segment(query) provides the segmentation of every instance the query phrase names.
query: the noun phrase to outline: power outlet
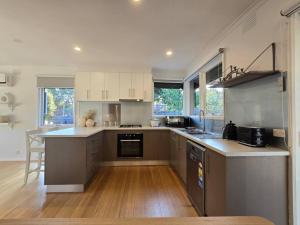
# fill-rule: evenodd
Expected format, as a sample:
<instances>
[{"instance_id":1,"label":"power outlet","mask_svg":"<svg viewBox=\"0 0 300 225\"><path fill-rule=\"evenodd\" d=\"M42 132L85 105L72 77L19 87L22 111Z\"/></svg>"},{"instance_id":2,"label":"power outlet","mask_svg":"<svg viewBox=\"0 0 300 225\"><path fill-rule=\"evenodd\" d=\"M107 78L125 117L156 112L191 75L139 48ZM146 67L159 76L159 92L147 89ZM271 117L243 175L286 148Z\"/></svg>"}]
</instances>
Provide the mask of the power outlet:
<instances>
[{"instance_id":1,"label":"power outlet","mask_svg":"<svg viewBox=\"0 0 300 225\"><path fill-rule=\"evenodd\" d=\"M285 138L286 134L285 135L285 130L283 129L273 129L273 136L276 137Z\"/></svg>"}]
</instances>

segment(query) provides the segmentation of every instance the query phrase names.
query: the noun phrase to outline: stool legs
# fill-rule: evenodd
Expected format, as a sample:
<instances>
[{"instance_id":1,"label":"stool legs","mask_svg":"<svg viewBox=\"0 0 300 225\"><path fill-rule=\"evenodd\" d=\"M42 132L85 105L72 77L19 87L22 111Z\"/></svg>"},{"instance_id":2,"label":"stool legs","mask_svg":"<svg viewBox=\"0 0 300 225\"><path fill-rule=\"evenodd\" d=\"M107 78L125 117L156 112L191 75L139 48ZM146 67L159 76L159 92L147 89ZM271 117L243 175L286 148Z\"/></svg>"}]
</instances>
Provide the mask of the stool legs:
<instances>
[{"instance_id":1,"label":"stool legs","mask_svg":"<svg viewBox=\"0 0 300 225\"><path fill-rule=\"evenodd\" d=\"M39 177L41 171L42 161L43 153L41 152L39 153L38 154L38 162L37 171L38 169L37 173L37 177Z\"/></svg>"},{"instance_id":2,"label":"stool legs","mask_svg":"<svg viewBox=\"0 0 300 225\"><path fill-rule=\"evenodd\" d=\"M28 151L26 154L26 160L25 173L24 184L27 184L28 177L30 168L31 152Z\"/></svg>"}]
</instances>

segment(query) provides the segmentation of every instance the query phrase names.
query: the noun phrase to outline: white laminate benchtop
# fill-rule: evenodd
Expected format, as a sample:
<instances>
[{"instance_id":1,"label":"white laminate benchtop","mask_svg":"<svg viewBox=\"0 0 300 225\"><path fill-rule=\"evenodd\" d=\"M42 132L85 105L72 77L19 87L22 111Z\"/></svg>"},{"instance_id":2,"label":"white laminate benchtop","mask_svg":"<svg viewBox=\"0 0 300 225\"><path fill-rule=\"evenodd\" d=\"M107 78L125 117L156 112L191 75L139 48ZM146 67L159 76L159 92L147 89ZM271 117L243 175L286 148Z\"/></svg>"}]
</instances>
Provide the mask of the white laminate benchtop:
<instances>
[{"instance_id":1,"label":"white laminate benchtop","mask_svg":"<svg viewBox=\"0 0 300 225\"><path fill-rule=\"evenodd\" d=\"M194 136L175 128L161 127L152 127L130 128L105 127L81 128L78 127L74 128L70 128L53 131L48 132L38 135L45 138L55 138L59 137L63 138L74 137L88 137L95 134L105 130L170 130L194 142L204 146L221 154L227 157L233 157L256 156L289 156L289 151L278 148L272 147L259 148L255 147L251 147L240 144L235 141L226 140L222 139L200 139Z\"/></svg>"}]
</instances>

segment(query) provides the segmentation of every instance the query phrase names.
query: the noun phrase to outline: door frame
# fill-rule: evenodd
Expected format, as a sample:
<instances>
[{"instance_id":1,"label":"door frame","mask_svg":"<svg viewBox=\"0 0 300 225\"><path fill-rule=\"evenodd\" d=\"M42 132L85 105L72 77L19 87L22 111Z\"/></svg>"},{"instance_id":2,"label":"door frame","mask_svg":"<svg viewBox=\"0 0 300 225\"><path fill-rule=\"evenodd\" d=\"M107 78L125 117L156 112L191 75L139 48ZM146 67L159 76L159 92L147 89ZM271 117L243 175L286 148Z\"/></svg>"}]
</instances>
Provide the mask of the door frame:
<instances>
[{"instance_id":1,"label":"door frame","mask_svg":"<svg viewBox=\"0 0 300 225\"><path fill-rule=\"evenodd\" d=\"M300 170L300 105L300 62L300 29L299 31L300 23L300 12L293 15L290 19L290 66L289 64L291 77L289 80L289 88L290 92L289 105L290 118L289 123L290 130L289 137L291 149L290 153L291 153L289 172L290 180L290 209L291 207L290 216L291 219L290 224L296 225L300 224L300 176L299 178Z\"/></svg>"}]
</instances>

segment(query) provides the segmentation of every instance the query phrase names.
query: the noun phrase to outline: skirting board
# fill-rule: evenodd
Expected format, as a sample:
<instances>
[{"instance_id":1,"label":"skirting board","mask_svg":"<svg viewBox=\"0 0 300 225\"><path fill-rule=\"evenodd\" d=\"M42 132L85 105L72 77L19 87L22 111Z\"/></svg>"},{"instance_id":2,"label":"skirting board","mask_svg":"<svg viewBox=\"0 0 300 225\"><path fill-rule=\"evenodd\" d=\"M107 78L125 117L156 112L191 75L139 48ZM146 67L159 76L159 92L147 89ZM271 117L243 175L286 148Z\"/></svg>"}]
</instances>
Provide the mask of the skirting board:
<instances>
[{"instance_id":1,"label":"skirting board","mask_svg":"<svg viewBox=\"0 0 300 225\"><path fill-rule=\"evenodd\" d=\"M137 161L126 160L120 161L122 160L118 161L112 161L102 162L101 161L100 166L155 166L170 165L170 162L167 160L142 160L140 161L136 160Z\"/></svg>"},{"instance_id":2,"label":"skirting board","mask_svg":"<svg viewBox=\"0 0 300 225\"><path fill-rule=\"evenodd\" d=\"M47 185L47 193L56 193L73 192L84 192L84 185L82 184L77 184L73 185Z\"/></svg>"}]
</instances>

